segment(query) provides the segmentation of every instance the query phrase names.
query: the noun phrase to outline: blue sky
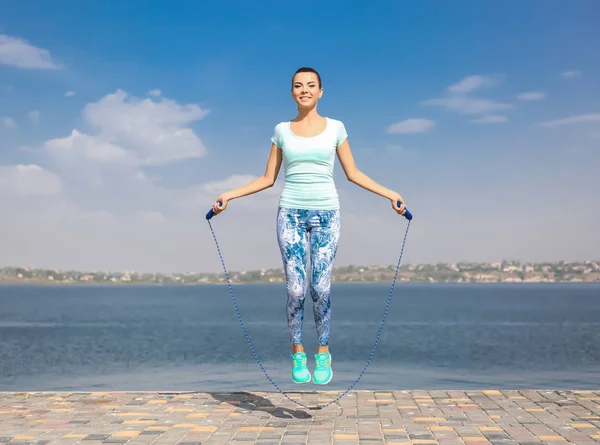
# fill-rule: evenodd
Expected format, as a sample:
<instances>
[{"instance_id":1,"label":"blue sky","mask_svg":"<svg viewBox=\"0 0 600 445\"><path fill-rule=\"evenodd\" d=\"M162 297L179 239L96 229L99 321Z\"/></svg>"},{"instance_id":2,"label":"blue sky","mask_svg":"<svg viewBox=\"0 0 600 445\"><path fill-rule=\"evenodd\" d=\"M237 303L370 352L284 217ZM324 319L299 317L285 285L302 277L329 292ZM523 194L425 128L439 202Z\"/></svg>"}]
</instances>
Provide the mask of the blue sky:
<instances>
[{"instance_id":1,"label":"blue sky","mask_svg":"<svg viewBox=\"0 0 600 445\"><path fill-rule=\"evenodd\" d=\"M274 125L296 114L289 92L291 76L300 65L318 68L326 88L319 112L344 121L358 166L376 181L403 194L414 215L405 262L518 259L527 261L597 259L600 243L597 229L600 144L600 61L598 54L600 5L594 1L563 2L553 1L503 2L434 2L386 1L352 6L348 2L254 3L152 2L26 2L9 0L0 3L0 196L7 216L0 224L0 265L149 270L219 270L220 265L202 217L220 190L238 186L263 173ZM386 201L347 182L338 163L335 170L343 207L344 230L337 263L394 263L405 221L396 217ZM278 188L236 202L216 221L230 268L280 267L274 233Z\"/></svg>"}]
</instances>

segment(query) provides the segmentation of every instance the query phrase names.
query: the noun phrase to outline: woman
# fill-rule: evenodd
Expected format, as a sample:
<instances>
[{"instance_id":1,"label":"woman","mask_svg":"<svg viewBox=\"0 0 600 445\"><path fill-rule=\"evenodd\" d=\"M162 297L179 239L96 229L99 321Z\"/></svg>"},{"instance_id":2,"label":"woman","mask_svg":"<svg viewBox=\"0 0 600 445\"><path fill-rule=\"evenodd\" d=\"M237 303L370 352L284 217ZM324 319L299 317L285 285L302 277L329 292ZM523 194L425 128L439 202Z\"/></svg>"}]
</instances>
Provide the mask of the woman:
<instances>
[{"instance_id":1,"label":"woman","mask_svg":"<svg viewBox=\"0 0 600 445\"><path fill-rule=\"evenodd\" d=\"M331 273L340 235L340 214L338 196L333 178L334 162L336 153L348 180L391 201L392 208L399 214L405 214L403 199L398 193L381 186L357 169L347 139L345 127L341 121L320 116L317 110L317 104L323 93L320 75L313 68L299 68L293 76L291 92L299 113L292 121L282 122L275 126L270 154L264 175L245 186L227 192L218 197L213 206L214 213L218 214L226 209L229 201L261 191L274 185L283 160L285 175L285 182L280 198L277 219L277 236L287 280L287 317L292 353L292 378L297 383L307 383L312 379L306 364L306 356L302 342L302 331L305 295L304 290L307 277L307 252L310 252L310 292L313 302L313 310L318 338L318 347L315 356L316 364L312 378L315 384L328 384L332 379L331 356L328 348L331 316L330 293Z\"/></svg>"}]
</instances>

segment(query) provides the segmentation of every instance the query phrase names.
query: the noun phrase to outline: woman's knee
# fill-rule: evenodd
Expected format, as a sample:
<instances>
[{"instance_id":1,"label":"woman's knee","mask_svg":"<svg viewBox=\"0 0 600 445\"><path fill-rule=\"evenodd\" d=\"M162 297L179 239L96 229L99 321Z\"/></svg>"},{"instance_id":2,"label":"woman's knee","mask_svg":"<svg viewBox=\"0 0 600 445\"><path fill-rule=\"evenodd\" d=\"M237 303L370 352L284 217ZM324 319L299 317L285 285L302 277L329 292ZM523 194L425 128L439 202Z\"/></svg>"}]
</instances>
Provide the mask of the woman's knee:
<instances>
[{"instance_id":1,"label":"woman's knee","mask_svg":"<svg viewBox=\"0 0 600 445\"><path fill-rule=\"evenodd\" d=\"M310 284L311 294L316 301L318 299L321 300L329 297L331 286L330 280L320 280Z\"/></svg>"}]
</instances>

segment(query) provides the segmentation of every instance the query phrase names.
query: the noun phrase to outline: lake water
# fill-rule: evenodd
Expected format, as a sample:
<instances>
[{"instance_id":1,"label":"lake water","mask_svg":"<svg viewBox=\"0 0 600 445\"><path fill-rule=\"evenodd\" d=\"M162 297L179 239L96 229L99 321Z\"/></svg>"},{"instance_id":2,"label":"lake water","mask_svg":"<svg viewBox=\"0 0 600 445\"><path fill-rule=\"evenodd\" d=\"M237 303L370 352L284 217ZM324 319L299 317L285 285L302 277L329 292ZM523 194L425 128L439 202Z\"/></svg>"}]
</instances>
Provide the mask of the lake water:
<instances>
[{"instance_id":1,"label":"lake water","mask_svg":"<svg viewBox=\"0 0 600 445\"><path fill-rule=\"evenodd\" d=\"M71 390L149 390L184 391L274 390L251 354L239 322L227 286L20 286L0 286L0 391ZM597 389L600 375L600 283L588 284L397 284L375 357L355 389L453 389L510 388ZM291 381L289 344L285 316L285 289L283 285L259 285L233 286L238 306L255 349L267 372L283 390L346 389L360 374L371 352L381 322L390 286L383 284L334 284L332 296L333 316L330 348L333 359L334 379L328 387L298 386ZM310 296L305 303L305 347L312 367L316 338Z\"/></svg>"}]
</instances>

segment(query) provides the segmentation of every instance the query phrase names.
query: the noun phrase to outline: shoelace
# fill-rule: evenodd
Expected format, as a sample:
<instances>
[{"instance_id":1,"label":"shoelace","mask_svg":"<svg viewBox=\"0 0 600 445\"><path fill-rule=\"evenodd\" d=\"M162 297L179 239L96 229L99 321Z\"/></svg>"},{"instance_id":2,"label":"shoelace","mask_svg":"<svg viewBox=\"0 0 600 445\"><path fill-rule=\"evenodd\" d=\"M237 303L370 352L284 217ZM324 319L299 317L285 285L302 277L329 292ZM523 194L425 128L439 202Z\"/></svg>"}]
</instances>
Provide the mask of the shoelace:
<instances>
[{"instance_id":1,"label":"shoelace","mask_svg":"<svg viewBox=\"0 0 600 445\"><path fill-rule=\"evenodd\" d=\"M306 359L307 358L303 357L294 356L293 358L294 362L294 366L295 368L304 367L306 363Z\"/></svg>"},{"instance_id":2,"label":"shoelace","mask_svg":"<svg viewBox=\"0 0 600 445\"><path fill-rule=\"evenodd\" d=\"M328 356L323 354L318 354L316 360L316 364L317 368L326 368L328 365Z\"/></svg>"}]
</instances>

